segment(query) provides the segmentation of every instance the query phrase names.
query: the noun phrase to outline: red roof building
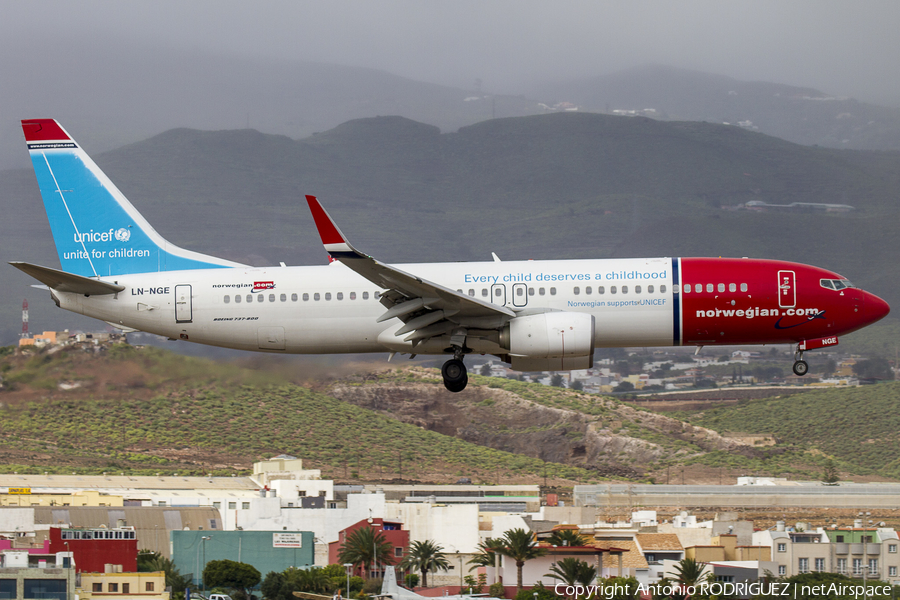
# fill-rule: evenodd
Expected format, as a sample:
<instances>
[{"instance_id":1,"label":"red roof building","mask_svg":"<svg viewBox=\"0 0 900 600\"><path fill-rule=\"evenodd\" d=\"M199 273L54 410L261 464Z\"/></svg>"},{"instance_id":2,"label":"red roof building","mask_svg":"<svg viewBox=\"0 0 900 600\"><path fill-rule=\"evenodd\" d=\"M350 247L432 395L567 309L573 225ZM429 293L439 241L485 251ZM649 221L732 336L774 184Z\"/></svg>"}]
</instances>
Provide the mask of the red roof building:
<instances>
[{"instance_id":1,"label":"red roof building","mask_svg":"<svg viewBox=\"0 0 900 600\"><path fill-rule=\"evenodd\" d=\"M340 550L348 536L354 531L365 528L372 528L377 532L383 533L384 537L393 547L393 553L392 562L387 564L398 565L408 553L409 543L409 531L402 529L402 522L396 521L386 521L380 518L373 518L360 521L340 531L338 540L329 544L329 564L341 563L338 558ZM383 577L384 564L374 567L370 576L377 577ZM354 575L362 575L361 570L357 569Z\"/></svg>"}]
</instances>

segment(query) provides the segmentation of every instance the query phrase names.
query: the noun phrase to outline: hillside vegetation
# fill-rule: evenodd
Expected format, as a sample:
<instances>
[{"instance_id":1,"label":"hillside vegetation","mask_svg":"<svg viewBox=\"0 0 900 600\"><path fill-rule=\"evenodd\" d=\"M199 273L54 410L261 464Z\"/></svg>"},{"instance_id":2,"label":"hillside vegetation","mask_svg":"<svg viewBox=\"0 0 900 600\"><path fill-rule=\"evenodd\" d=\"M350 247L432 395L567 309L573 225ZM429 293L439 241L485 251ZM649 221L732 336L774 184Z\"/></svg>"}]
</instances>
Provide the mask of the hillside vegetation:
<instances>
[{"instance_id":1,"label":"hillside vegetation","mask_svg":"<svg viewBox=\"0 0 900 600\"><path fill-rule=\"evenodd\" d=\"M189 359L156 349L115 346L103 357L72 349L26 357L9 355L3 358L4 390L0 395L0 468L7 470L98 471L207 473L245 472L255 460L284 452L304 458L310 468L322 468L332 477L397 478L402 459L404 479L442 480L460 473L490 481L542 476L557 480L590 480L597 476L590 471L482 447L394 420L275 376L200 359Z\"/></svg>"},{"instance_id":2,"label":"hillside vegetation","mask_svg":"<svg viewBox=\"0 0 900 600\"><path fill-rule=\"evenodd\" d=\"M843 427L844 440L831 448L811 443L781 422L797 422L789 406L765 405L766 422L754 416L742 416L734 423L696 416L689 422L641 409L613 399L517 381L471 375L469 388L457 395L445 392L437 370L414 367L295 383L276 368L256 370L199 359L190 359L152 348L136 349L122 344L98 355L73 348L30 356L9 353L0 360L4 386L0 396L0 468L7 471L241 473L262 457L285 453L303 458L309 467L322 469L324 476L339 479L453 481L463 475L482 482L590 482L606 478L663 481L670 470L687 469L693 481L712 482L750 472L818 479L828 456L834 456L845 474L896 477L894 466L879 468L877 462L895 466L897 447L875 443L865 462L852 461L853 444L891 438L886 430ZM895 388L879 387L848 391L802 394L789 402L815 407L819 401L840 403L842 394L859 395L845 419L856 422L874 421L865 394ZM731 431L774 434L780 441L776 446L758 446L726 434ZM736 426L745 422L766 423L757 427ZM874 446L887 448L880 455Z\"/></svg>"},{"instance_id":3,"label":"hillside vegetation","mask_svg":"<svg viewBox=\"0 0 900 600\"><path fill-rule=\"evenodd\" d=\"M742 401L739 406L708 410L697 414L681 416L691 423L719 431L737 431L775 436L781 447L814 453L825 458L833 459L838 468L846 472L900 479L900 417L896 409L900 396L900 383L893 382L842 390L833 390L782 398Z\"/></svg>"}]
</instances>

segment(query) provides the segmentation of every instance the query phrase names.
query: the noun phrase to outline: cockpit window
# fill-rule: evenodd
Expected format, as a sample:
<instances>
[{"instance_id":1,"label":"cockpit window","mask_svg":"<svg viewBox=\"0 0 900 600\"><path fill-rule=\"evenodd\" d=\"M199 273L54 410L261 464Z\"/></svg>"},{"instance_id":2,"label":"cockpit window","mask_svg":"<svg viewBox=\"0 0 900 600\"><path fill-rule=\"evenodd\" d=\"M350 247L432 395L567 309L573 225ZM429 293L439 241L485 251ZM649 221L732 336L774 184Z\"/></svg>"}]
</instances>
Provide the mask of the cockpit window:
<instances>
[{"instance_id":1,"label":"cockpit window","mask_svg":"<svg viewBox=\"0 0 900 600\"><path fill-rule=\"evenodd\" d=\"M826 289L841 290L847 288L851 288L855 287L849 280L843 279L820 279L820 285Z\"/></svg>"}]
</instances>

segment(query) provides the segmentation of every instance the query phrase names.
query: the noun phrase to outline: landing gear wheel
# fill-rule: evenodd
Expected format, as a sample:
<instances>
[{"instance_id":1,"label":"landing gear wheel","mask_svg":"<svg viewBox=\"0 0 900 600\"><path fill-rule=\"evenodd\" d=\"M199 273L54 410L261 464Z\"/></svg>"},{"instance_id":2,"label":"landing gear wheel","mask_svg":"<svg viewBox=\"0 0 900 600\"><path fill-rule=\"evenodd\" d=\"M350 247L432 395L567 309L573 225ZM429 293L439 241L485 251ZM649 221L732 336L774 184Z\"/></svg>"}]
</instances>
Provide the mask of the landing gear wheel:
<instances>
[{"instance_id":1,"label":"landing gear wheel","mask_svg":"<svg viewBox=\"0 0 900 600\"><path fill-rule=\"evenodd\" d=\"M459 392L466 388L468 381L467 371L463 361L456 359L450 359L444 363L441 370L444 384L447 389L452 392Z\"/></svg>"},{"instance_id":2,"label":"landing gear wheel","mask_svg":"<svg viewBox=\"0 0 900 600\"><path fill-rule=\"evenodd\" d=\"M467 386L468 380L467 375L463 380L457 383L452 384L445 381L445 386L447 390L454 393L461 392Z\"/></svg>"},{"instance_id":3,"label":"landing gear wheel","mask_svg":"<svg viewBox=\"0 0 900 600\"><path fill-rule=\"evenodd\" d=\"M809 369L808 363L802 360L797 360L793 365L793 371L795 375L799 376L803 376L807 374Z\"/></svg>"}]
</instances>

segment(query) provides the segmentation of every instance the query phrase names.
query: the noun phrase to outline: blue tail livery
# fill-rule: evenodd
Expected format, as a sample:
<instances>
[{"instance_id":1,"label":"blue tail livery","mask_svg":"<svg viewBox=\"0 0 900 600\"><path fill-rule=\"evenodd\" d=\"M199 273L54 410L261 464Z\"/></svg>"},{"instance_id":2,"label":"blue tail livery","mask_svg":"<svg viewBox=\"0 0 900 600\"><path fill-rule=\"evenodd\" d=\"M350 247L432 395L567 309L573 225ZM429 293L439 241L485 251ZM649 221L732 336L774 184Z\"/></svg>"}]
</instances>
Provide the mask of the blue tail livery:
<instances>
[{"instance_id":1,"label":"blue tail livery","mask_svg":"<svg viewBox=\"0 0 900 600\"><path fill-rule=\"evenodd\" d=\"M244 266L237 263L183 249L168 242L152 227L66 131L53 119L22 120L25 137L63 271L86 277L97 277L127 274Z\"/></svg>"}]
</instances>

